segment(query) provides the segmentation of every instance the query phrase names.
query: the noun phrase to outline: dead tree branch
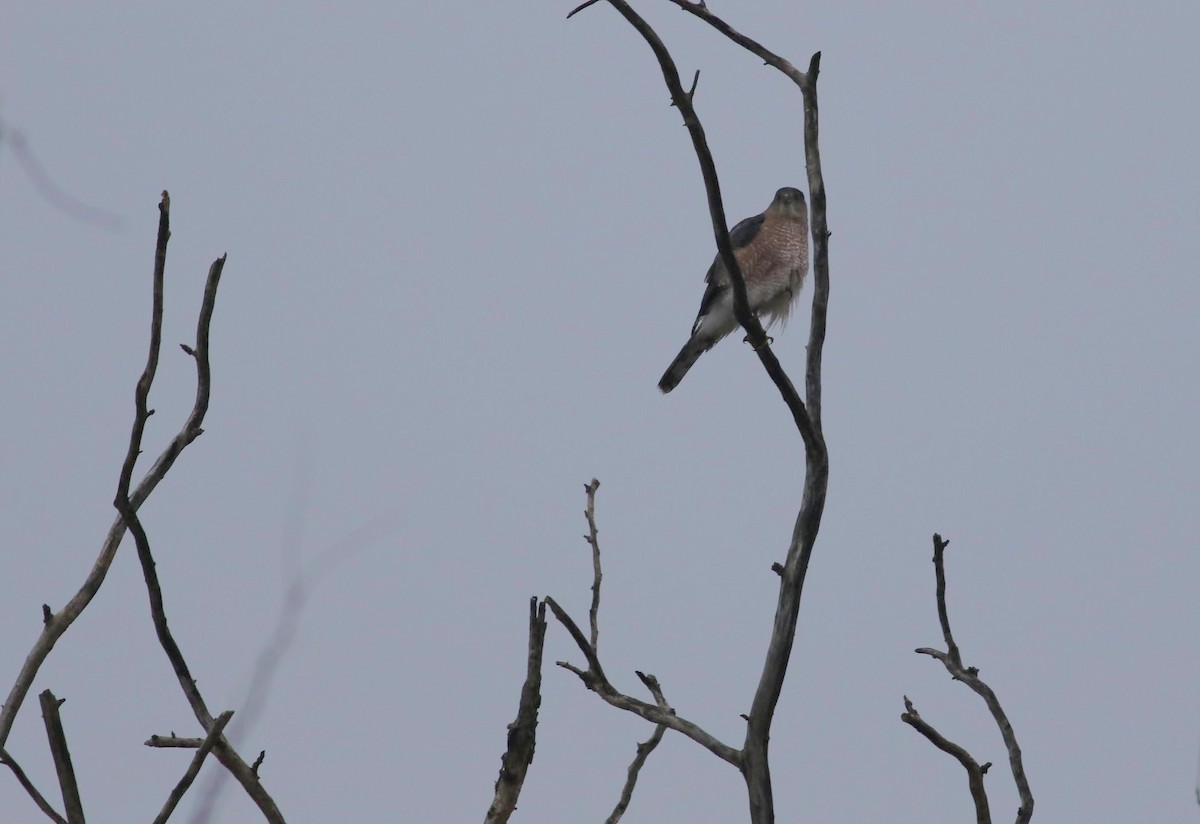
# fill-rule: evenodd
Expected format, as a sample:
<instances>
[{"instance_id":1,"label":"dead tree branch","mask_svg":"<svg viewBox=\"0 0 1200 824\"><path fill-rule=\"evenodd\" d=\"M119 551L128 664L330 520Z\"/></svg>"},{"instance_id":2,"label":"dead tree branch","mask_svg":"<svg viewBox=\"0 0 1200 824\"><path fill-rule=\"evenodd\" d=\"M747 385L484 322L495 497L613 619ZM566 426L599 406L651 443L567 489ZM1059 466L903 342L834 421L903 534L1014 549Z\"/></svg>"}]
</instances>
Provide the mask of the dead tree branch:
<instances>
[{"instance_id":1,"label":"dead tree branch","mask_svg":"<svg viewBox=\"0 0 1200 824\"><path fill-rule=\"evenodd\" d=\"M732 247L716 169L702 124L692 104L692 95L684 90L678 69L666 46L651 26L624 0L609 0L610 4L641 34L657 58L674 107L678 109L688 130L701 170L707 195L712 227L719 254L729 274L734 302L735 315L747 334L747 338L787 405L807 447L816 448L820 440L802 400L770 347L770 340L756 315L750 309L745 282ZM816 219L814 214L814 240ZM821 341L824 337L823 323Z\"/></svg>"},{"instance_id":2,"label":"dead tree branch","mask_svg":"<svg viewBox=\"0 0 1200 824\"><path fill-rule=\"evenodd\" d=\"M66 818L69 824L84 824L85 820L81 799L59 711L62 702L47 689L40 693L39 698L46 731L64 803Z\"/></svg>"},{"instance_id":3,"label":"dead tree branch","mask_svg":"<svg viewBox=\"0 0 1200 824\"><path fill-rule=\"evenodd\" d=\"M111 526L92 568L77 593L56 613L43 608L43 626L0 710L0 746L6 743L16 717L40 668L58 640L87 607L104 581L126 530L126 519L119 514ZM126 497L134 511L140 507L170 470L179 455L195 436L185 437L177 436L163 451L139 483ZM161 285L167 245L170 236L169 221L169 196L163 191L155 257L155 320L152 324L152 332L161 342ZM197 407L206 410L208 401L208 387L206 383L198 392ZM194 421L198 431L199 422L194 411L188 422ZM207 322L202 311L202 321L207 341ZM186 424L181 435L194 431ZM211 319L211 299L207 315ZM215 281L211 286L215 294Z\"/></svg>"},{"instance_id":4,"label":"dead tree branch","mask_svg":"<svg viewBox=\"0 0 1200 824\"><path fill-rule=\"evenodd\" d=\"M933 537L934 554L933 559L937 583L936 594L938 614L947 651L930 648L919 648L914 651L940 660L953 679L961 682L982 697L1000 731L1008 753L1010 767L1021 801L1016 818L1016 824L1026 824L1030 821L1035 803L1024 771L1021 751L1012 727L993 690L979 676L977 667L964 667L958 646L952 636L946 603L945 588L944 552L949 542L936 533ZM977 818L981 821L979 809L980 801L972 778L972 796L976 798ZM942 746L930 738L940 749L955 755L963 765L968 766L957 753ZM902 718L929 737L924 731L904 716L915 714L905 700L909 710ZM986 764L981 770L978 789L982 792L982 772L986 771ZM982 800L986 814L986 793Z\"/></svg>"},{"instance_id":5,"label":"dead tree branch","mask_svg":"<svg viewBox=\"0 0 1200 824\"><path fill-rule=\"evenodd\" d=\"M598 540L598 531L595 520L595 496L600 484L598 479L593 478L591 482L585 485L587 500L585 515L589 529L589 533L585 537L592 550L593 571L592 598L589 612L590 634L590 643L594 651L598 649L598 615L602 577L600 550Z\"/></svg>"},{"instance_id":6,"label":"dead tree branch","mask_svg":"<svg viewBox=\"0 0 1200 824\"><path fill-rule=\"evenodd\" d=\"M233 717L233 711L226 711L218 717L206 737L200 741L197 750L184 774L172 791L164 805L154 820L154 824L165 824L198 775L205 759L220 739L226 726Z\"/></svg>"},{"instance_id":7,"label":"dead tree branch","mask_svg":"<svg viewBox=\"0 0 1200 824\"><path fill-rule=\"evenodd\" d=\"M198 721L208 735L214 729L215 721L168 626L162 590L149 542L130 492L132 474L139 455L146 424L153 412L148 405L149 392L156 373L162 339L163 279L165 264L166 240L169 236L169 197L165 192L160 207L162 214L154 275L150 349L145 367L135 392L135 416L126 457L120 474L114 505L134 539L150 602L152 620L160 643L171 664L181 688ZM218 288L225 260L224 255L212 263L206 282L198 320L195 346L180 345L195 361L197 372L197 392L192 411L167 450L179 452L203 433L202 424L209 405L211 386L211 368L209 350L211 322ZM219 734L214 750L218 759L242 785L268 821L283 822L283 816L254 771L238 754L223 736Z\"/></svg>"},{"instance_id":8,"label":"dead tree branch","mask_svg":"<svg viewBox=\"0 0 1200 824\"><path fill-rule=\"evenodd\" d=\"M673 711L623 694L614 687L605 675L598 659L587 638L572 619L552 597L546 596L545 601L560 623L564 626L588 661L588 666L586 670L575 667L567 662L560 661L556 664L575 673L587 688L595 692L610 705L638 715L655 724L660 724L678 732L695 741L723 760L740 767L741 752L725 744L694 723L679 716Z\"/></svg>"},{"instance_id":9,"label":"dead tree branch","mask_svg":"<svg viewBox=\"0 0 1200 824\"><path fill-rule=\"evenodd\" d=\"M617 824L623 816L629 805L641 771L649 756L661 742L666 730L666 725L658 724L650 738L638 744L635 757L627 770L627 778L618 801L613 811L604 824ZM637 671L637 675L652 693L659 707L668 712L673 712L664 695L656 677Z\"/></svg>"},{"instance_id":10,"label":"dead tree branch","mask_svg":"<svg viewBox=\"0 0 1200 824\"><path fill-rule=\"evenodd\" d=\"M922 719L906 695L904 699L906 710L901 716L901 720L915 729L930 741L934 746L956 758L967 772L970 792L976 808L977 824L991 824L989 804L984 783L984 776L990 767L990 762L981 765L961 746L948 740L931 725Z\"/></svg>"},{"instance_id":11,"label":"dead tree branch","mask_svg":"<svg viewBox=\"0 0 1200 824\"><path fill-rule=\"evenodd\" d=\"M507 747L495 788L494 798L485 817L485 824L505 824L515 810L521 790L535 751L537 722L541 699L541 677L544 642L546 629L545 604L535 597L530 599L529 638L527 661L527 676L522 688L517 716L508 728Z\"/></svg>"},{"instance_id":12,"label":"dead tree branch","mask_svg":"<svg viewBox=\"0 0 1200 824\"><path fill-rule=\"evenodd\" d=\"M828 456L821 424L821 370L829 292L828 231L825 190L820 160L817 85L821 52L813 54L807 72L803 72L711 14L703 3L673 1L792 79L801 89L804 113L804 145L812 215L814 290L806 372L806 398L802 400L769 346L769 338L750 309L744 280L731 246L715 165L701 124L669 51L650 25L623 0L607 0L647 42L658 61L674 107L678 109L689 132L704 181L715 240L722 261L730 277L736 317L792 415L805 446L806 470L804 489L785 564L778 571L781 579L775 619L766 658L749 714L744 747L737 751L711 739L692 724L687 731L661 719L651 706L619 694L609 684L581 633L571 632L590 663L587 671L569 667L608 702L685 733L740 769L746 780L753 824L773 824L774 812L768 757L769 732L793 647L804 581L823 513L828 481ZM548 600L560 621L565 617L552 600ZM593 4L591 0L578 6L571 15Z\"/></svg>"},{"instance_id":13,"label":"dead tree branch","mask_svg":"<svg viewBox=\"0 0 1200 824\"><path fill-rule=\"evenodd\" d=\"M45 815L57 824L68 824L67 820L57 813L41 793L37 789L24 771L12 756L4 748L0 746L0 762L9 767L20 785L24 788L34 802Z\"/></svg>"}]
</instances>

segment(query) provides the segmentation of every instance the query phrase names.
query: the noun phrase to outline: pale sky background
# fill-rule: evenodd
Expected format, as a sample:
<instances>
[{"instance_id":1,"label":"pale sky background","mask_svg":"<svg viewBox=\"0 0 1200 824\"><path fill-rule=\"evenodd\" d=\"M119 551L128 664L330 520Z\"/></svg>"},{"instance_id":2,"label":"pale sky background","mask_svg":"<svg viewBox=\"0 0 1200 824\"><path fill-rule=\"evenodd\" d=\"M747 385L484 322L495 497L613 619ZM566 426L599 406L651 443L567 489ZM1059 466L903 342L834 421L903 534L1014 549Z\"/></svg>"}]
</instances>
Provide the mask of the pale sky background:
<instances>
[{"instance_id":1,"label":"pale sky background","mask_svg":"<svg viewBox=\"0 0 1200 824\"><path fill-rule=\"evenodd\" d=\"M0 115L74 197L121 218L116 232L79 222L41 197L7 142L0 142L0 498L0 689L6 693L41 625L41 604L59 607L83 581L105 534L145 353L158 193L173 195L165 342L146 447L156 455L192 405L193 366L174 344L190 341L207 265L229 252L213 328L214 395L206 429L144 508L174 630L213 710L241 709L255 661L269 644L293 565L366 530L314 584L263 711L242 744L290 821L457 822L483 819L524 675L528 597L551 593L583 620L590 581L582 483L597 475L605 569L601 658L618 687L643 696L634 669L656 673L677 711L738 746L774 611L777 577L803 486L802 443L755 357L734 337L706 356L669 397L654 384L688 333L714 249L697 164L648 48L610 7L565 20L570 3L203 4L6 4L0 22ZM1193 2L933 3L714 2L730 23L801 65L821 49L822 146L833 243L824 414L832 464L829 497L771 745L779 821L971 821L964 772L899 720L904 693L945 734L997 766L987 778L997 821L1017 808L1000 738L981 701L913 648L938 644L929 535L949 536L950 608L964 656L998 692L1018 733L1041 821L1193 821L1200 724L1200 380L1200 162L1200 6ZM102 591L45 665L8 745L45 792L57 794L34 694L48 687L58 694L90 822L150 821L191 755L141 746L150 734L198 730L154 636L133 543L125 544ZM786 79L664 1L640 0L686 73L702 69L696 101L717 161L731 221L761 211L780 185L804 185L800 94ZM603 822L647 723L614 710L550 664L535 759L515 822ZM746 821L745 787L735 771L691 742L671 734L647 765L626 822ZM775 344L782 362L800 379L811 291ZM8 772L0 775L0 821L43 821ZM216 821L260 821L239 787L227 787ZM582 660L563 630L551 626L546 659Z\"/></svg>"}]
</instances>

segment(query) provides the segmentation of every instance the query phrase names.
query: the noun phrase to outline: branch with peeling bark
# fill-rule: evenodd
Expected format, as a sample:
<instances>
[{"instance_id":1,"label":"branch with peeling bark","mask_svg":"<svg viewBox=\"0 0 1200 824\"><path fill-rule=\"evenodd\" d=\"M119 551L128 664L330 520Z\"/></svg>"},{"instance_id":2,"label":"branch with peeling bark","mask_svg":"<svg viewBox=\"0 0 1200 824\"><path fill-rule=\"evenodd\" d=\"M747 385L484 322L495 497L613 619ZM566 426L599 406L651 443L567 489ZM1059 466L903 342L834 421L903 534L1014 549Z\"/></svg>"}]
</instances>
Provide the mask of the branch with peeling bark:
<instances>
[{"instance_id":1,"label":"branch with peeling bark","mask_svg":"<svg viewBox=\"0 0 1200 824\"><path fill-rule=\"evenodd\" d=\"M59 710L63 701L55 697L48 689L39 694L39 699L48 740L64 804L67 821L71 824L83 824L84 816L81 798Z\"/></svg>"},{"instance_id":2,"label":"branch with peeling bark","mask_svg":"<svg viewBox=\"0 0 1200 824\"><path fill-rule=\"evenodd\" d=\"M516 718L508 727L507 748L502 758L500 773L495 785L494 798L485 816L485 824L506 824L514 811L535 751L537 722L541 699L541 671L546 628L545 605L535 597L530 599L529 634L527 661L527 676L522 689Z\"/></svg>"},{"instance_id":3,"label":"branch with peeling bark","mask_svg":"<svg viewBox=\"0 0 1200 824\"><path fill-rule=\"evenodd\" d=\"M1035 804L1024 769L1022 755L1012 727L994 692L979 676L977 668L964 666L958 644L954 640L950 625L946 600L945 550L949 543L936 533L933 537L937 613L947 651L930 648L919 648L914 651L940 660L953 679L962 682L983 698L1000 731L1008 753L1010 767L1021 801L1016 818L1017 824L1028 824ZM948 740L920 717L907 697L903 698L907 709L900 719L913 727L940 749L955 757L968 773L969 786L976 809L977 823L990 824L991 818L983 777L990 767L990 763L980 765L963 747Z\"/></svg>"}]
</instances>

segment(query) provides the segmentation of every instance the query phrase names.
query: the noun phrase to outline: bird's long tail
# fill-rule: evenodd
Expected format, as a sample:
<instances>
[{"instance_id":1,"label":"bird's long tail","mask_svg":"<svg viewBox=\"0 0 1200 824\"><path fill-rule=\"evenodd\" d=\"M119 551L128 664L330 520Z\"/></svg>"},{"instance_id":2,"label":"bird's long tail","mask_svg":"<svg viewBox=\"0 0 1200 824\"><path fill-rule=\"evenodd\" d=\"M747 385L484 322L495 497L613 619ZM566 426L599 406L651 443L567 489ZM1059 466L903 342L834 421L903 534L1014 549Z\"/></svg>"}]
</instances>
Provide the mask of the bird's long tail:
<instances>
[{"instance_id":1,"label":"bird's long tail","mask_svg":"<svg viewBox=\"0 0 1200 824\"><path fill-rule=\"evenodd\" d=\"M712 341L701 340L693 337L683 347L663 375L658 384L660 391L665 394L673 390L681 381L701 355L713 345Z\"/></svg>"}]
</instances>

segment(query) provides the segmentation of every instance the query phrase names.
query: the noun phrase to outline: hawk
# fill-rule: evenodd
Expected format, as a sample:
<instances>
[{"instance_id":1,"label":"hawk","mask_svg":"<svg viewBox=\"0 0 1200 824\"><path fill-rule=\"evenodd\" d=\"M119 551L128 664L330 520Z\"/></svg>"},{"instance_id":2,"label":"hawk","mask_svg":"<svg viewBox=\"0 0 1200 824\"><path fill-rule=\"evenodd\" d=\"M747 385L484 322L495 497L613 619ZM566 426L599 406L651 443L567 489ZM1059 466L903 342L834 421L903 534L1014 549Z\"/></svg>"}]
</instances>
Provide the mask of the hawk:
<instances>
[{"instance_id":1,"label":"hawk","mask_svg":"<svg viewBox=\"0 0 1200 824\"><path fill-rule=\"evenodd\" d=\"M730 232L731 243L746 285L750 308L768 327L778 321L785 322L800 291L808 269L808 212L803 192L795 188L785 187L778 190L772 202L763 213L740 221ZM706 275L707 286L689 339L663 375L658 385L663 394L674 389L701 355L739 326L733 308L733 296L727 271L718 253Z\"/></svg>"}]
</instances>

